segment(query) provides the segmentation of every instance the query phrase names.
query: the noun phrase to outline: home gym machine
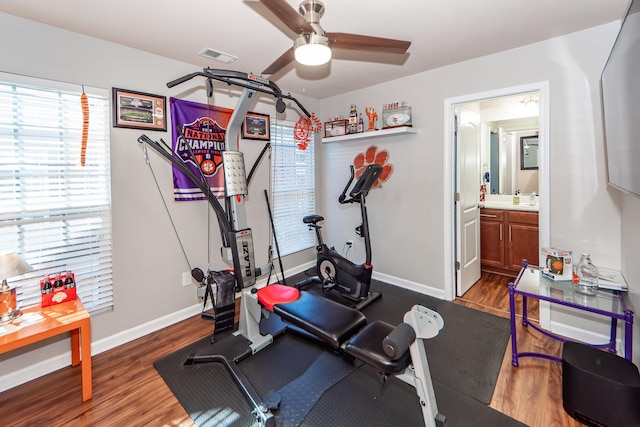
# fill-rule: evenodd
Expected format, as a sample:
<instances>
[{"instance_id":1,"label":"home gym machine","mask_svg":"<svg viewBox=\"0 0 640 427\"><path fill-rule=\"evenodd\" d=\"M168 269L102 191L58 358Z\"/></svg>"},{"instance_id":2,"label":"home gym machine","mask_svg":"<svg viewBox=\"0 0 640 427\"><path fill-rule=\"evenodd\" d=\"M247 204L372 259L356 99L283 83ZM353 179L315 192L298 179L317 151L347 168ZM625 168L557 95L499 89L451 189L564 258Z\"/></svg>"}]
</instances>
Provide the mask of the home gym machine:
<instances>
[{"instance_id":1,"label":"home gym machine","mask_svg":"<svg viewBox=\"0 0 640 427\"><path fill-rule=\"evenodd\" d=\"M317 243L316 277L311 277L295 285L302 289L315 283L321 283L324 291L337 291L359 310L363 308L380 297L381 293L377 291L370 293L370 289L373 267L371 263L372 255L366 201L366 196L382 172L382 166L374 163L366 167L347 196L346 194L355 177L354 166L350 167L351 176L338 199L340 204L356 203L360 205L361 218L362 222L355 230L357 235L364 239L365 249L365 261L361 264L355 264L331 247L324 243L319 222L325 219L319 215L311 215L303 217L303 222L315 230Z\"/></svg>"},{"instance_id":2,"label":"home gym machine","mask_svg":"<svg viewBox=\"0 0 640 427\"><path fill-rule=\"evenodd\" d=\"M415 306L405 314L403 323L396 327L378 320L367 325L367 320L360 311L319 296L284 285L271 285L256 289L256 277L267 273L267 268L254 268L254 253L251 229L247 227L243 199L248 193L244 174L238 179L225 176L226 211L203 180L188 168L164 141L157 142L143 134L137 139L140 143L150 147L186 174L201 190L216 213L222 236L223 247L221 252L225 258L233 263L235 275L235 290L241 292L239 330L216 343L217 354L191 355L184 364L215 362L223 364L252 407L255 419L261 426L276 426L274 412L278 406L277 398L270 396L264 402L251 385L236 363L268 346L274 340L272 335L260 333L260 324L264 316L276 315L287 325L295 327L340 353L357 359L374 367L386 376L395 375L414 386L418 395L425 425L429 427L444 426L444 417L438 413L423 340L436 336L445 323L437 313L422 306ZM197 76L206 77L208 85L207 90L212 91L212 79L244 88L227 128L223 156L223 166L226 171L231 163L244 169L244 159L241 152L237 151L240 128L257 90L276 97L276 111L283 112L286 107L282 98L292 100L304 114L309 115L302 105L290 95L284 95L274 83L257 76L238 72L205 68L203 72L192 73L168 83L170 88Z\"/></svg>"}]
</instances>

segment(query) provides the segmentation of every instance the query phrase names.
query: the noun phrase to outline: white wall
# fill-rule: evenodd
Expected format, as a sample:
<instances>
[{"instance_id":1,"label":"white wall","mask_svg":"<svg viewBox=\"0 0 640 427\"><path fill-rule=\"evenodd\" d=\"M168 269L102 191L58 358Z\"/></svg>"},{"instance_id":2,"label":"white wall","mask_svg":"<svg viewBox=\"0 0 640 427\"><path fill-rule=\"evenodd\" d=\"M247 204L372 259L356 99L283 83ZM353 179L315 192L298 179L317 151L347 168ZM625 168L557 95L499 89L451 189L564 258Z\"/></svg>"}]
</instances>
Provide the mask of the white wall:
<instances>
[{"instance_id":1,"label":"white wall","mask_svg":"<svg viewBox=\"0 0 640 427\"><path fill-rule=\"evenodd\" d=\"M444 99L543 81L549 81L550 111L550 241L552 245L579 252L590 252L594 263L604 267L621 268L621 234L627 234L627 227L640 227L629 219L621 233L621 194L607 186L605 155L600 112L599 77L617 32L618 24L613 23L561 37L403 78L372 87L321 100L322 117L346 114L350 104L355 103L359 109L372 105L380 111L383 103L392 100L406 100L413 109L413 125L419 134L353 142L323 144L324 173L322 184L328 199L324 200L328 239L338 247L353 235L352 226L357 215L337 205L335 198L344 184L346 171L355 154L372 144L389 151L395 172L382 189L370 192L369 202L374 271L399 278L435 296L442 295L446 271L450 266L444 265L444 250L449 234L444 228L443 206L449 196L443 193L446 163L453 160L445 158ZM637 294L631 291L632 306L640 307ZM554 313L552 320L562 323L568 320ZM640 285L630 281L630 287L637 289ZM637 248L636 242L623 245ZM636 251L625 255L631 258ZM355 251L352 259L359 259ZM636 344L639 335L636 327Z\"/></svg>"},{"instance_id":2,"label":"white wall","mask_svg":"<svg viewBox=\"0 0 640 427\"><path fill-rule=\"evenodd\" d=\"M182 287L182 273L190 270L151 172L136 139L144 132L153 139L171 140L170 132L145 132L112 127L111 136L114 311L92 316L93 354L199 312L195 285ZM203 78L197 78L171 89L166 88L166 82L202 69L193 66L0 13L0 71L103 88L117 87L167 96L167 105L170 96L207 103ZM192 267L207 268L207 202L172 202L171 165L151 150L151 164ZM69 342L65 338L0 355L0 390L54 369L68 365ZM253 179L246 205L248 225L253 228L257 266L266 264L269 238L268 217L263 190L268 187L269 159L265 158ZM220 258L220 239L215 216L211 210L211 269L229 268ZM241 90L231 89L221 82L222 91L214 93L213 105L234 108ZM264 145L259 141L240 140L249 169ZM258 94L258 102L250 110L271 115L273 121L277 118L271 97ZM284 258L285 270L314 260L314 250ZM278 120L298 120L299 114L287 108L286 113L277 115ZM312 100L305 98L305 107L310 111L316 110Z\"/></svg>"},{"instance_id":3,"label":"white wall","mask_svg":"<svg viewBox=\"0 0 640 427\"><path fill-rule=\"evenodd\" d=\"M640 314L640 226L637 219L640 218L640 199L627 195L622 197L621 209L622 215L621 236L622 268L625 278L629 285L629 299L632 303L627 308L633 311L636 317L634 324L633 345L634 362L640 366L640 322L636 319Z\"/></svg>"}]
</instances>

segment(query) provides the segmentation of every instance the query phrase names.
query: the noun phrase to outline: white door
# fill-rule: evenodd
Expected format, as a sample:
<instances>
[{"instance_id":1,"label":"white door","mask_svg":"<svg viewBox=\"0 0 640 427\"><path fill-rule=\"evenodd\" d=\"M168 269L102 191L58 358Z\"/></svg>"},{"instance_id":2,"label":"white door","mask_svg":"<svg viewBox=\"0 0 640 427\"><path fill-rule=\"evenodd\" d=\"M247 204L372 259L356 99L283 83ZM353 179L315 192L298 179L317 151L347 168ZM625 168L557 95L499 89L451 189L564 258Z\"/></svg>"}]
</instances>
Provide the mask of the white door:
<instances>
[{"instance_id":1,"label":"white door","mask_svg":"<svg viewBox=\"0 0 640 427\"><path fill-rule=\"evenodd\" d=\"M481 177L480 176L480 126L479 107L478 103L468 103L456 107L457 129L455 136L456 164L456 176L455 189L459 199L456 203L456 258L457 265L456 284L457 296L461 296L474 284L480 279L481 272L480 257L480 219L479 198Z\"/></svg>"}]
</instances>

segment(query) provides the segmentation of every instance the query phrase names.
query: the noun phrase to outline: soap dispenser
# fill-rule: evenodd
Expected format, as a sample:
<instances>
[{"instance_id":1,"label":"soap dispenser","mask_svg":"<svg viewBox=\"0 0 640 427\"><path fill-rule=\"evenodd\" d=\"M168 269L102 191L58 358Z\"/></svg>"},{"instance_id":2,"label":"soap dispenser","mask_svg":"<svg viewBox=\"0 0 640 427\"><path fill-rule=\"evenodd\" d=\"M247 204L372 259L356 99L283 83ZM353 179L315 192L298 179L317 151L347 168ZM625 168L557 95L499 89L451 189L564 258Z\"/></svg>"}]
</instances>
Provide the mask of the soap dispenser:
<instances>
[{"instance_id":1,"label":"soap dispenser","mask_svg":"<svg viewBox=\"0 0 640 427\"><path fill-rule=\"evenodd\" d=\"M518 190L516 190L515 195L513 197L513 204L515 205L519 205L520 201L520 195L519 197L520 191Z\"/></svg>"}]
</instances>

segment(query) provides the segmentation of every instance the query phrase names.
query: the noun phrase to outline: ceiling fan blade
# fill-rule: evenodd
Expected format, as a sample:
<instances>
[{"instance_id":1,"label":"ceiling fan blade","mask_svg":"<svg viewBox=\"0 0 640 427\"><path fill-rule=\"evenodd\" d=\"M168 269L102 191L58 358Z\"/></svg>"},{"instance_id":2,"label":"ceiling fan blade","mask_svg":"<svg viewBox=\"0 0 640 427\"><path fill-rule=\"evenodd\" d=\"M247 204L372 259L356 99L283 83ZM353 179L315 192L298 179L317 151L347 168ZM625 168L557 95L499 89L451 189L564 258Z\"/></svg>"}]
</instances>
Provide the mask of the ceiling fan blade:
<instances>
[{"instance_id":1,"label":"ceiling fan blade","mask_svg":"<svg viewBox=\"0 0 640 427\"><path fill-rule=\"evenodd\" d=\"M305 20L303 16L299 13L284 0L260 0L262 4L268 8L273 13L287 26L293 31L298 34L305 33L314 33L315 31L313 27Z\"/></svg>"},{"instance_id":2,"label":"ceiling fan blade","mask_svg":"<svg viewBox=\"0 0 640 427\"><path fill-rule=\"evenodd\" d=\"M295 57L294 48L292 47L283 54L278 58L261 73L264 74L274 74L276 73L293 61L294 61Z\"/></svg>"},{"instance_id":3,"label":"ceiling fan blade","mask_svg":"<svg viewBox=\"0 0 640 427\"><path fill-rule=\"evenodd\" d=\"M406 52L412 42L376 37L353 34L345 33L326 33L331 47L339 49L360 50L375 51L401 54Z\"/></svg>"}]
</instances>

